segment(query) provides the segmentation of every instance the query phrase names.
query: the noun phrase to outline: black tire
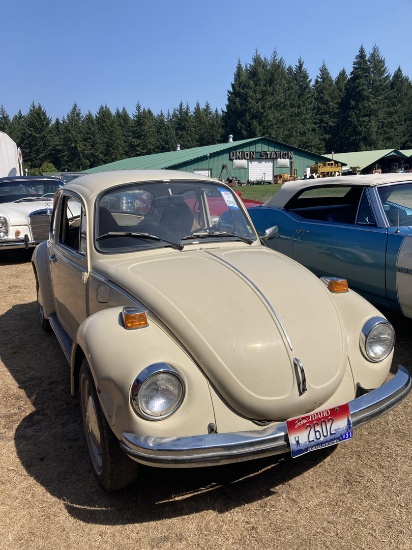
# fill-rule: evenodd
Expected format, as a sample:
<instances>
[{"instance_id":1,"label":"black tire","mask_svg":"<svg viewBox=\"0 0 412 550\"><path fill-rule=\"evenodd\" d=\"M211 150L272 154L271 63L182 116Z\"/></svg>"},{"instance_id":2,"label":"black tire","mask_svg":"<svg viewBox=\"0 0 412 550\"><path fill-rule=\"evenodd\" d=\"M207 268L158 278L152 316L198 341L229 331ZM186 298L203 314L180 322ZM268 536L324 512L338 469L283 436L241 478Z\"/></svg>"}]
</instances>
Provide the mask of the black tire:
<instances>
[{"instance_id":1,"label":"black tire","mask_svg":"<svg viewBox=\"0 0 412 550\"><path fill-rule=\"evenodd\" d=\"M52 330L49 320L45 318L44 313L43 307L38 303L38 313L40 322L42 329L46 332L51 332Z\"/></svg>"},{"instance_id":2,"label":"black tire","mask_svg":"<svg viewBox=\"0 0 412 550\"><path fill-rule=\"evenodd\" d=\"M79 375L79 389L80 405L85 436L94 473L100 486L107 491L112 491L120 489L135 481L137 476L138 464L131 460L121 449L118 441L107 422L98 399L93 379L86 359L83 359Z\"/></svg>"}]
</instances>

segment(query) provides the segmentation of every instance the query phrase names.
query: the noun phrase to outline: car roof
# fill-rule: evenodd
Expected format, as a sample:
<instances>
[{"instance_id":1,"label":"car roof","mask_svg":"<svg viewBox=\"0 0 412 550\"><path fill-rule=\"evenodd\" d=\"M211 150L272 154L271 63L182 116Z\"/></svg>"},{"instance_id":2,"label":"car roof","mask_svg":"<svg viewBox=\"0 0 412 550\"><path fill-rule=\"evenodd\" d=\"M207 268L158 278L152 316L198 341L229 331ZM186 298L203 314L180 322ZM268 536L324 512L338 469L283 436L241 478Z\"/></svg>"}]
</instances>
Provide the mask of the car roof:
<instances>
[{"instance_id":1,"label":"car roof","mask_svg":"<svg viewBox=\"0 0 412 550\"><path fill-rule=\"evenodd\" d=\"M159 170L121 170L100 172L77 177L64 186L64 190L71 190L80 194L85 198L92 200L101 192L110 187L129 183L162 182L170 180L178 181L187 180L210 181L226 187L225 184L215 179L209 178L205 176L183 171L157 169Z\"/></svg>"},{"instance_id":2,"label":"car roof","mask_svg":"<svg viewBox=\"0 0 412 550\"><path fill-rule=\"evenodd\" d=\"M39 181L46 181L61 182L60 178L53 177L49 176L14 176L12 177L4 177L0 178L0 183L23 183L27 182L27 183Z\"/></svg>"},{"instance_id":3,"label":"car roof","mask_svg":"<svg viewBox=\"0 0 412 550\"><path fill-rule=\"evenodd\" d=\"M289 200L299 192L306 189L324 186L337 186L341 185L348 186L360 186L373 187L377 186L397 183L412 182L412 174L404 173L392 173L390 174L354 175L323 178L306 179L291 181L284 183L279 191L265 202L264 206L282 207L286 205Z\"/></svg>"}]
</instances>

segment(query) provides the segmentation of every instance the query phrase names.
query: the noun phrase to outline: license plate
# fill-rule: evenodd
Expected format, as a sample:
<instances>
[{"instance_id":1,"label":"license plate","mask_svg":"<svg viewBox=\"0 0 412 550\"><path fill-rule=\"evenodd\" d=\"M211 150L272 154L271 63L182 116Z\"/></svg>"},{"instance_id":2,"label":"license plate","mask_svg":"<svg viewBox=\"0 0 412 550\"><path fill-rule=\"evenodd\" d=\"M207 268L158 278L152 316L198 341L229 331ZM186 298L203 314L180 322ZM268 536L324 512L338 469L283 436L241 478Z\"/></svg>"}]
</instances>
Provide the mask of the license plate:
<instances>
[{"instance_id":1,"label":"license plate","mask_svg":"<svg viewBox=\"0 0 412 550\"><path fill-rule=\"evenodd\" d=\"M291 450L291 454L293 458L297 457L308 452L346 441L352 438L352 426L348 404L344 404L339 406L330 408L287 420L287 428Z\"/></svg>"}]
</instances>

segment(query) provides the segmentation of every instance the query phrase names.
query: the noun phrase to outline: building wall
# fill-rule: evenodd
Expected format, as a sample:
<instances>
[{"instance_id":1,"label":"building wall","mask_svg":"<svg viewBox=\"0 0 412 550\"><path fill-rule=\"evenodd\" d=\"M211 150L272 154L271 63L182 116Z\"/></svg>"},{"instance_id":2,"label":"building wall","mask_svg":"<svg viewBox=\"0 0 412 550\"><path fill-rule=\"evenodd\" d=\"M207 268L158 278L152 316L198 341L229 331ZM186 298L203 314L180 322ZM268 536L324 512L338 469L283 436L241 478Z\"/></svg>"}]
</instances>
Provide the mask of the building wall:
<instances>
[{"instance_id":1,"label":"building wall","mask_svg":"<svg viewBox=\"0 0 412 550\"><path fill-rule=\"evenodd\" d=\"M265 162L272 161L271 174L265 172L265 180L271 183L274 175L281 174L295 175L302 178L307 167L317 162L323 162L325 157L291 147L285 144L262 138L248 145L242 144L237 145L233 141L233 147L214 153L182 163L173 167L177 169L190 172L199 171L209 172L212 177L218 177L222 174L222 179L226 180L228 174L225 169L222 173L222 166L226 165L230 175L239 181L245 182L249 179L250 171L250 163L261 161ZM289 166L285 166L285 161L289 161Z\"/></svg>"}]
</instances>

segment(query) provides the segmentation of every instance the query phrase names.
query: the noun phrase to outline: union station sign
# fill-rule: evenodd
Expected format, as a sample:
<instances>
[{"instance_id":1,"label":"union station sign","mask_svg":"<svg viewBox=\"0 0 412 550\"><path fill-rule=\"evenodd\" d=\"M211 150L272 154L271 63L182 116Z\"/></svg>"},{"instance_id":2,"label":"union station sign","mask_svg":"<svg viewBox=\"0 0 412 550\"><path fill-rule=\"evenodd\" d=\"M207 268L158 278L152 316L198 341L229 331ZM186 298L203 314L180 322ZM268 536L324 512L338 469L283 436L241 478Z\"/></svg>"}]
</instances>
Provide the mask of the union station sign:
<instances>
[{"instance_id":1,"label":"union station sign","mask_svg":"<svg viewBox=\"0 0 412 550\"><path fill-rule=\"evenodd\" d=\"M229 152L229 156L230 160L247 160L270 159L293 159L293 151L274 151L233 151Z\"/></svg>"}]
</instances>

